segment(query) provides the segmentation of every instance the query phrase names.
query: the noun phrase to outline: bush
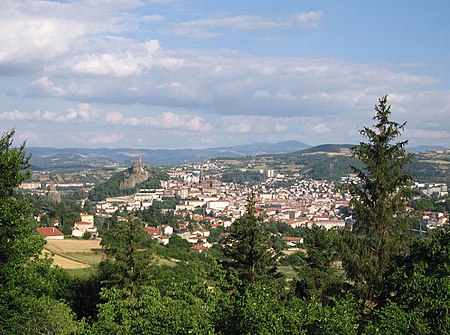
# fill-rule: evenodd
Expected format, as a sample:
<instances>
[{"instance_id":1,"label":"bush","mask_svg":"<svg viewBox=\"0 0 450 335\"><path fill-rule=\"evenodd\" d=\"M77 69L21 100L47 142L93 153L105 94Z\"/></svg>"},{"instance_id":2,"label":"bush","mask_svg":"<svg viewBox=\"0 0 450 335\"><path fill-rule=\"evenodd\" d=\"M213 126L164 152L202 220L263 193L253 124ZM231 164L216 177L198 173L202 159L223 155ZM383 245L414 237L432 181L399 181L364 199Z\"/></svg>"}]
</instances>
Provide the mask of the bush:
<instances>
[{"instance_id":1,"label":"bush","mask_svg":"<svg viewBox=\"0 0 450 335\"><path fill-rule=\"evenodd\" d=\"M88 240L91 239L92 235L90 232L86 231L83 235L82 237L84 240Z\"/></svg>"}]
</instances>

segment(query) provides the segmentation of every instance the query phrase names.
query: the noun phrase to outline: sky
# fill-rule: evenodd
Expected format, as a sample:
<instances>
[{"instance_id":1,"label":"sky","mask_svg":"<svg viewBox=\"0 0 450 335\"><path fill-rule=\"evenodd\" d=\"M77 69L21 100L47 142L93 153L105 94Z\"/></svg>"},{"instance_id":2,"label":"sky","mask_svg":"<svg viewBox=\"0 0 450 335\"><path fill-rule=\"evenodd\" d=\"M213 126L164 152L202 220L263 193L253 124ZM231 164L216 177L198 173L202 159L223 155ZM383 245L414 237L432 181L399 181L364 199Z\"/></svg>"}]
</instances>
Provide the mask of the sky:
<instances>
[{"instance_id":1,"label":"sky","mask_svg":"<svg viewBox=\"0 0 450 335\"><path fill-rule=\"evenodd\" d=\"M263 0L110 0L40 1L0 0L0 133L15 127L15 139L32 147L146 148L150 149L203 148L244 144L262 141L271 142L297 140L310 145L330 143L357 143L365 140L359 133L363 126L373 125L374 107L381 96L388 95L393 120L406 125L402 139L409 139L409 146L426 145L450 146L450 2L446 0L349 1Z\"/></svg>"}]
</instances>

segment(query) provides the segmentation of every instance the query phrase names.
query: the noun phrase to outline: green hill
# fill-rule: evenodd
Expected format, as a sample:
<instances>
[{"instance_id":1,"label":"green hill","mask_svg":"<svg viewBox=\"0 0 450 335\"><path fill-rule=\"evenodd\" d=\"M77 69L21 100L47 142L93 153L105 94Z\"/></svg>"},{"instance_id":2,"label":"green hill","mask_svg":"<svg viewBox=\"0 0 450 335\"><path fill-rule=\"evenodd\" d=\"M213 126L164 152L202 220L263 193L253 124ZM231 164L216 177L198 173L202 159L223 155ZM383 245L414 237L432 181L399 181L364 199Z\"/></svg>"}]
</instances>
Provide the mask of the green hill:
<instances>
[{"instance_id":1,"label":"green hill","mask_svg":"<svg viewBox=\"0 0 450 335\"><path fill-rule=\"evenodd\" d=\"M167 174L149 167L149 165L137 162L127 169L116 173L108 180L94 187L89 194L89 199L92 201L100 201L110 197L129 195L135 193L142 188L161 188L161 180L167 180L168 178Z\"/></svg>"},{"instance_id":2,"label":"green hill","mask_svg":"<svg viewBox=\"0 0 450 335\"><path fill-rule=\"evenodd\" d=\"M301 177L322 180L330 180L339 181L341 177L351 175L352 171L350 166L361 167L359 162L351 157L351 149L353 145L345 144L341 145L331 144L326 144L287 154L278 154L266 155L228 159L221 159L222 163L230 166L230 171L235 171L240 168L248 168L250 165L256 171L267 169L272 169L281 174L289 174L298 173ZM416 154L412 163L405 168L413 174L415 180L422 182L435 182L450 183L450 150L440 150L436 151Z\"/></svg>"}]
</instances>

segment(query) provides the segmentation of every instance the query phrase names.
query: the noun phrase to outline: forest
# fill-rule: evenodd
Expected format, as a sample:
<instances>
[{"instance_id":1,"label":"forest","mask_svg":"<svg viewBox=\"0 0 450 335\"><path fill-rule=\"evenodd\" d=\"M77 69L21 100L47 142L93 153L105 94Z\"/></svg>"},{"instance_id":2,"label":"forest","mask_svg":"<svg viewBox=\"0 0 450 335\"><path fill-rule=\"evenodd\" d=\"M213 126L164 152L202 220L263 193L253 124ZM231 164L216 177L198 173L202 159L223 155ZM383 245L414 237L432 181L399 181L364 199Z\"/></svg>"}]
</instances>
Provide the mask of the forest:
<instances>
[{"instance_id":1,"label":"forest","mask_svg":"<svg viewBox=\"0 0 450 335\"><path fill-rule=\"evenodd\" d=\"M50 258L41 253L46 241L35 232L36 224L32 218L33 208L27 199L16 194L15 188L29 177L29 159L24 145L13 146L14 130L5 133L0 140L0 334L287 334L450 334L450 230L448 225L426 237L414 236L410 229L415 223L414 214L405 210L411 196L412 176L403 169L414 158L405 151L406 141L397 141L406 126L392 121L387 97L383 97L375 107L374 126L361 129L361 135L367 140L357 145L352 155L360 164L351 168L361 182L342 186L352 194L351 209L356 222L351 229L325 229L314 226L305 232L304 249L286 258L275 250L267 232L261 225L264 214L257 210L255 195L249 194L246 212L228 229L220 248L211 253L191 254L185 242L175 237L167 247L158 246L145 230L141 220L171 220L155 210L139 215L123 213L127 220L119 221L102 235L101 244L106 257L89 277L73 277L62 269L52 266ZM283 261L294 265L296 276L290 281L278 268ZM160 253L169 253L177 262L172 266L159 264Z\"/></svg>"}]
</instances>

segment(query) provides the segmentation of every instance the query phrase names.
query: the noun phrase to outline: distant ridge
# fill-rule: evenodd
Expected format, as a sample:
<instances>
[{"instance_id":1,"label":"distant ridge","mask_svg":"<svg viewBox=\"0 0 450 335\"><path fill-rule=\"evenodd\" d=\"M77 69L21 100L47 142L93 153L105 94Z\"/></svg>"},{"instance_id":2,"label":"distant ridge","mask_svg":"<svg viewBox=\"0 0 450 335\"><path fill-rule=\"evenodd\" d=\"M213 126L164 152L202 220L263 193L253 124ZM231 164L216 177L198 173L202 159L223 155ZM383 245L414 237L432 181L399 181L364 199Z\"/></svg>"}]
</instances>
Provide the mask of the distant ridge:
<instances>
[{"instance_id":1,"label":"distant ridge","mask_svg":"<svg viewBox=\"0 0 450 335\"><path fill-rule=\"evenodd\" d=\"M278 154L294 152L311 147L308 145L298 141L285 141L275 143L259 142L243 145L203 149L140 149L124 148L114 149L100 148L96 149L82 148L53 148L31 147L26 150L32 154L31 162L35 169L50 168L102 167L109 166L113 167L118 165L127 166L131 161L136 161L138 156L142 153L142 158L144 162L156 165L173 165L187 163L195 163L218 157L238 157L253 156L263 154Z\"/></svg>"},{"instance_id":2,"label":"distant ridge","mask_svg":"<svg viewBox=\"0 0 450 335\"><path fill-rule=\"evenodd\" d=\"M306 154L311 153L334 153L349 154L350 156L352 148L356 146L353 144L321 144L323 145L314 146L300 151L300 153Z\"/></svg>"},{"instance_id":3,"label":"distant ridge","mask_svg":"<svg viewBox=\"0 0 450 335\"><path fill-rule=\"evenodd\" d=\"M432 151L445 150L449 149L443 146L434 146L420 145L415 147L407 148L406 151L412 153L423 153Z\"/></svg>"}]
</instances>

